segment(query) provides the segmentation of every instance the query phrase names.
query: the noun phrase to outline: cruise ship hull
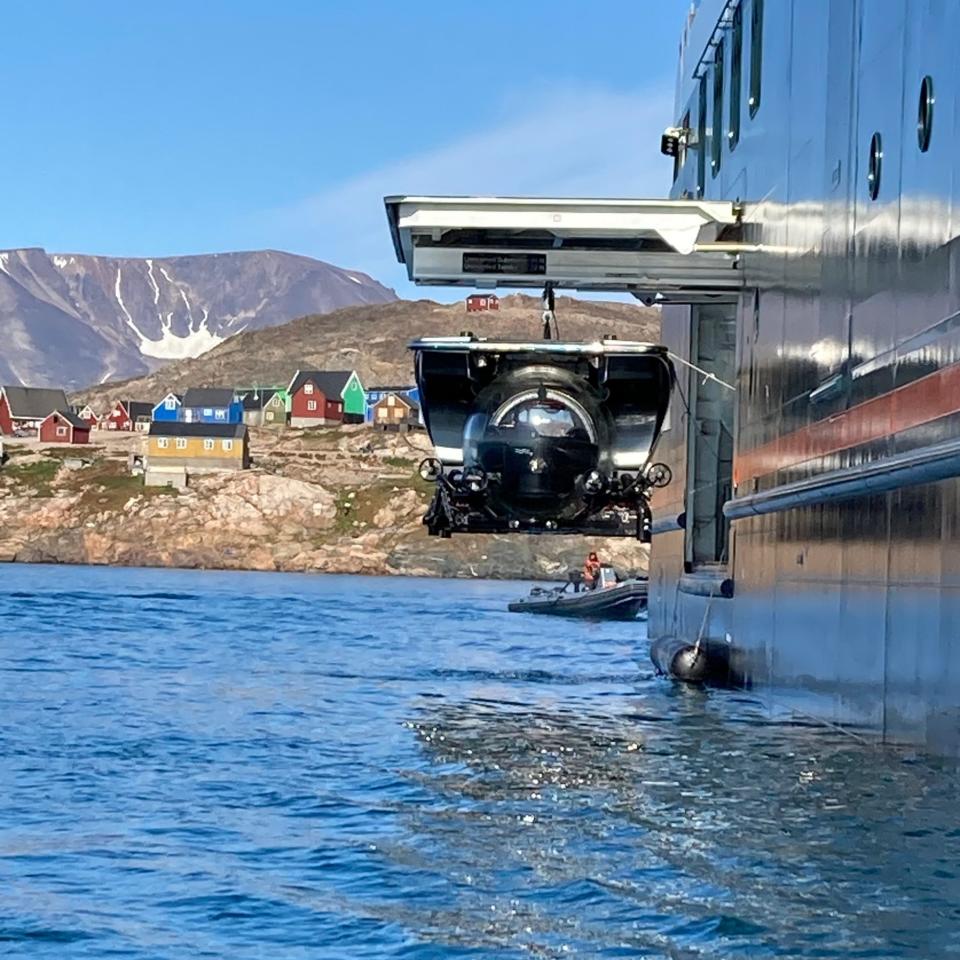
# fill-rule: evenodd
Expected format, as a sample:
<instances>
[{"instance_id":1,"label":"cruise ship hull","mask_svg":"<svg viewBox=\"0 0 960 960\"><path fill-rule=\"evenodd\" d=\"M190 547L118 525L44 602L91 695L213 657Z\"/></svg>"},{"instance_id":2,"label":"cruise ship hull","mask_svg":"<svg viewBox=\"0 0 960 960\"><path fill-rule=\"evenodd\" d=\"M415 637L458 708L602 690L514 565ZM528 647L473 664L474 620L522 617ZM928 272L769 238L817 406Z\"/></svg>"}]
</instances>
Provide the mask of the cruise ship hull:
<instances>
[{"instance_id":1,"label":"cruise ship hull","mask_svg":"<svg viewBox=\"0 0 960 960\"><path fill-rule=\"evenodd\" d=\"M719 389L689 368L679 373L671 423L656 454L674 468L675 484L656 495L649 610L651 637L708 638L729 648L731 671L780 714L836 722L889 741L919 744L939 753L960 753L960 257L957 235L960 180L955 174L958 68L950 39L960 27L960 7L935 0L823 0L732 4L703 0L685 31L676 118L700 142L677 161L674 196L741 199L751 248L742 255L745 292L712 304L664 307L663 343L737 389ZM728 598L710 586L729 581ZM752 61L762 56L758 80Z\"/></svg>"}]
</instances>

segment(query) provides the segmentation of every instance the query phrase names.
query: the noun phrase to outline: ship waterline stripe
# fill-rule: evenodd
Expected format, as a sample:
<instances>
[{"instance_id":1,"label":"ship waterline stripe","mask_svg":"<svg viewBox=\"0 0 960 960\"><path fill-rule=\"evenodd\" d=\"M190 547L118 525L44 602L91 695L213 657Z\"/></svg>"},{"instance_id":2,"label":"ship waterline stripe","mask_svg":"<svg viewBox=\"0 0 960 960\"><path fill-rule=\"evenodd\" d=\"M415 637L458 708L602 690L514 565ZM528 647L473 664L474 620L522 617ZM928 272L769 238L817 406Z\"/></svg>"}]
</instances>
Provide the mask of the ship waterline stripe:
<instances>
[{"instance_id":1,"label":"ship waterline stripe","mask_svg":"<svg viewBox=\"0 0 960 960\"><path fill-rule=\"evenodd\" d=\"M865 402L755 448L737 454L734 466L734 485L739 486L747 481L821 457L837 453L899 433L960 411L960 363L948 366Z\"/></svg>"},{"instance_id":2,"label":"ship waterline stripe","mask_svg":"<svg viewBox=\"0 0 960 960\"><path fill-rule=\"evenodd\" d=\"M727 518L734 520L835 501L886 492L908 486L936 482L960 475L960 438L931 446L905 452L882 460L830 472L777 487L770 490L733 499L724 504L723 513Z\"/></svg>"}]
</instances>

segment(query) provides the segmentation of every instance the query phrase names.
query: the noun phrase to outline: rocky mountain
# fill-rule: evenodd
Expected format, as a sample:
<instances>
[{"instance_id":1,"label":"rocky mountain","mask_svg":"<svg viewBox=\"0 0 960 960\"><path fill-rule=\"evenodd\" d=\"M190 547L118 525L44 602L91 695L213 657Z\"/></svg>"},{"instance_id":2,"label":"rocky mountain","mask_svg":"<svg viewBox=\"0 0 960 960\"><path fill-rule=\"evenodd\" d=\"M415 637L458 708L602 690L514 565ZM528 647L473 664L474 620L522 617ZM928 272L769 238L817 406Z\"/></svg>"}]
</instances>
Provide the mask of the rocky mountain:
<instances>
[{"instance_id":1,"label":"rocky mountain","mask_svg":"<svg viewBox=\"0 0 960 960\"><path fill-rule=\"evenodd\" d=\"M150 259L135 259L69 254L49 254L40 248L0 251L0 383L61 386L71 390L108 380L147 374L168 361L199 356L238 333L279 325L304 314L320 314L357 304L381 304L396 300L395 293L361 272L343 269L306 257L275 251L244 252Z\"/></svg>"},{"instance_id":2,"label":"rocky mountain","mask_svg":"<svg viewBox=\"0 0 960 960\"><path fill-rule=\"evenodd\" d=\"M508 337L540 337L541 326L539 298L515 295L501 298L499 311L466 314L463 301L444 305L429 300L401 301L345 308L323 315L310 315L277 327L246 332L231 338L198 358L172 363L147 376L120 383L108 383L82 391L78 399L102 407L117 397L155 401L171 390L181 392L190 386L287 384L296 368L356 369L366 385L407 383L412 381L412 361L407 345L415 337L457 334L468 329L480 335ZM564 339L587 339L614 334L623 339L659 340L660 311L629 303L579 300L561 296L555 303L560 332Z\"/></svg>"}]
</instances>

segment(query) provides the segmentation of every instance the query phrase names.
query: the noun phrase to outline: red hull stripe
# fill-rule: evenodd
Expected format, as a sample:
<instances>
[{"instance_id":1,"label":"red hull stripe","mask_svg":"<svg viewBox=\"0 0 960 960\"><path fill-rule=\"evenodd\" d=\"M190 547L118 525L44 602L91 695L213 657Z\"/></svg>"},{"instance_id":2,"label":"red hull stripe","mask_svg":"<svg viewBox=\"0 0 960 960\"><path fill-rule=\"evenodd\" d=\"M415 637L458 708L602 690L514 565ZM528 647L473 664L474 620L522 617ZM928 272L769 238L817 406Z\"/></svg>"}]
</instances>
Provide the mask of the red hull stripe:
<instances>
[{"instance_id":1,"label":"red hull stripe","mask_svg":"<svg viewBox=\"0 0 960 960\"><path fill-rule=\"evenodd\" d=\"M954 364L844 411L737 455L734 470L734 483L738 484L821 457L836 453L910 429L960 411L960 364Z\"/></svg>"}]
</instances>

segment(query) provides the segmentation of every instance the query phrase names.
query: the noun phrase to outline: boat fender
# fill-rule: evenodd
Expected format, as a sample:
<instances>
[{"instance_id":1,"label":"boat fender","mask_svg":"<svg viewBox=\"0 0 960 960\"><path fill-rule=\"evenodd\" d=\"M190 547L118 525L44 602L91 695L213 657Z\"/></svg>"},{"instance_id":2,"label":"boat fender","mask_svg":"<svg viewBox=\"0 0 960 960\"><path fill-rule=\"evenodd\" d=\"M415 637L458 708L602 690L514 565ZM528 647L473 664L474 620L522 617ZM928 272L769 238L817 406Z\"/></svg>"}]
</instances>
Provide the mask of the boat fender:
<instances>
[{"instance_id":1,"label":"boat fender","mask_svg":"<svg viewBox=\"0 0 960 960\"><path fill-rule=\"evenodd\" d=\"M650 650L650 656L659 673L685 682L700 683L706 679L710 666L708 653L704 645L700 647L675 637L662 637L652 642Z\"/></svg>"}]
</instances>

